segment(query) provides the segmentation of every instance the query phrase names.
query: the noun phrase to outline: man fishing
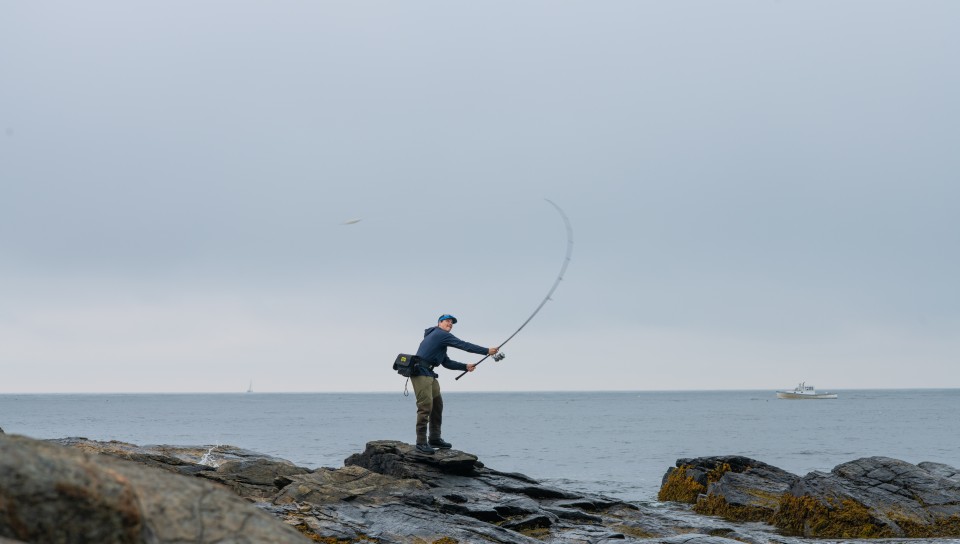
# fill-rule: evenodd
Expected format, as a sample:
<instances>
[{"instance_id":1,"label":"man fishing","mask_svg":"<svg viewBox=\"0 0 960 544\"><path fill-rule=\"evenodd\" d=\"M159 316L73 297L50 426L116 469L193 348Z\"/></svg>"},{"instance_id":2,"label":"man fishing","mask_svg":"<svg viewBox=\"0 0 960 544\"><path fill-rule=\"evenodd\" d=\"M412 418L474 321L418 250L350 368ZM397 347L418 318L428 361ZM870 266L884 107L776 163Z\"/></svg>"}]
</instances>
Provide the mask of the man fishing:
<instances>
[{"instance_id":1,"label":"man fishing","mask_svg":"<svg viewBox=\"0 0 960 544\"><path fill-rule=\"evenodd\" d=\"M410 378L414 389L417 405L416 434L416 450L425 454L435 454L435 448L446 449L453 446L441 438L441 428L443 404L437 374L432 370L438 365L449 369L472 372L477 364L465 364L451 360L446 353L447 347L453 347L470 353L493 355L499 351L496 347L487 348L461 340L450 332L458 320L449 313L439 316L437 326L427 328L416 354L419 362L414 368Z\"/></svg>"}]
</instances>

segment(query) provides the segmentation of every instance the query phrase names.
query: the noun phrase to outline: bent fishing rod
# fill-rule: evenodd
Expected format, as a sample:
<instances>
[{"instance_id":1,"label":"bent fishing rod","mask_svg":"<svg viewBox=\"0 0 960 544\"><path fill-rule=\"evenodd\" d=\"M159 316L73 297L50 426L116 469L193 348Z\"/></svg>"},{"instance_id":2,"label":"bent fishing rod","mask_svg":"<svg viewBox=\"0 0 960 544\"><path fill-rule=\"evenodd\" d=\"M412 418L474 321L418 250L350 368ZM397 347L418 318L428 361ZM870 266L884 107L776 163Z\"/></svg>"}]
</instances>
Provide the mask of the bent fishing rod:
<instances>
[{"instance_id":1,"label":"bent fishing rod","mask_svg":"<svg viewBox=\"0 0 960 544\"><path fill-rule=\"evenodd\" d=\"M565 225L567 236L567 244L566 253L558 276L542 302L537 307L534 311L519 328L497 347L498 351L521 331L538 313L551 298L553 294L562 280L571 259L573 244L573 231L569 219L560 207L555 203L548 199L544 199L556 209L561 216ZM491 356L487 354L473 366L477 366ZM496 361L502 360L504 356L499 353L493 356ZM454 379L458 380L465 375L469 371L464 371Z\"/></svg>"}]
</instances>

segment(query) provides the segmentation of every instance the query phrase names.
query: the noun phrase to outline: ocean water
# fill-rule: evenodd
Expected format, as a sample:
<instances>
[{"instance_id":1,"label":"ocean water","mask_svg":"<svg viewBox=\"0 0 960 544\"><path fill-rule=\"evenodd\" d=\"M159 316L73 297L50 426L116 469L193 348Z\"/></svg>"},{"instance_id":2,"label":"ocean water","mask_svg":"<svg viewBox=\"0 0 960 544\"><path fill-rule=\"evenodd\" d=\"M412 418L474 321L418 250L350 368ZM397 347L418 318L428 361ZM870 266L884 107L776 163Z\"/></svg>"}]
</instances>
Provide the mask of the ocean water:
<instances>
[{"instance_id":1,"label":"ocean water","mask_svg":"<svg viewBox=\"0 0 960 544\"><path fill-rule=\"evenodd\" d=\"M960 467L960 389L941 390L840 390L838 400L778 400L771 391L660 392L444 393L444 436L455 448L474 453L489 467L506 472L521 472L549 484L641 502L654 501L664 472L680 457L739 454L751 457L801 475L864 456L883 455L911 462L934 461ZM340 467L347 456L363 450L366 442L385 438L414 442L415 399L398 393L354 394L74 394L0 395L0 425L6 432L40 438L82 437L142 444L203 445L228 444L277 456L306 467Z\"/></svg>"}]
</instances>

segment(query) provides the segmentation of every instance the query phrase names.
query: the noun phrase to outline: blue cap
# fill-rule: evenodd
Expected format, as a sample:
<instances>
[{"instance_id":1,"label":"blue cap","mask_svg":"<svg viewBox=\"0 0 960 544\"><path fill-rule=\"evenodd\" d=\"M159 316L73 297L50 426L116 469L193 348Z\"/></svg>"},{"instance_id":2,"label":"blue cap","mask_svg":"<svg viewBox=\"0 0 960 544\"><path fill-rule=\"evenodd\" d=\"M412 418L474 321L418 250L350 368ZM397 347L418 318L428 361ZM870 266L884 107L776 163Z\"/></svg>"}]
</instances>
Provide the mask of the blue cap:
<instances>
[{"instance_id":1,"label":"blue cap","mask_svg":"<svg viewBox=\"0 0 960 544\"><path fill-rule=\"evenodd\" d=\"M442 314L438 319L438 323L447 319L451 319L454 325L455 324L457 323L457 318L449 314Z\"/></svg>"}]
</instances>

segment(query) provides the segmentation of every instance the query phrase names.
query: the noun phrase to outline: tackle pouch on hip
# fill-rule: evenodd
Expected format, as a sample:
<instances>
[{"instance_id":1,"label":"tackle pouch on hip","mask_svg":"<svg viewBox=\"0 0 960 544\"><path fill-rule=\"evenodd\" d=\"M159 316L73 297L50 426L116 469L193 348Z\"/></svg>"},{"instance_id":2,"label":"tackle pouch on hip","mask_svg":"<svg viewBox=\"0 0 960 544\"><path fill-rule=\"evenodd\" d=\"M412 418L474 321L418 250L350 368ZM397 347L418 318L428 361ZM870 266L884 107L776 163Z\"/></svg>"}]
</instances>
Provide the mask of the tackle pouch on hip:
<instances>
[{"instance_id":1,"label":"tackle pouch on hip","mask_svg":"<svg viewBox=\"0 0 960 544\"><path fill-rule=\"evenodd\" d=\"M414 368L419 361L419 358L414 355L404 354L400 353L396 358L393 364L393 369L402 376L407 377L412 376Z\"/></svg>"}]
</instances>

